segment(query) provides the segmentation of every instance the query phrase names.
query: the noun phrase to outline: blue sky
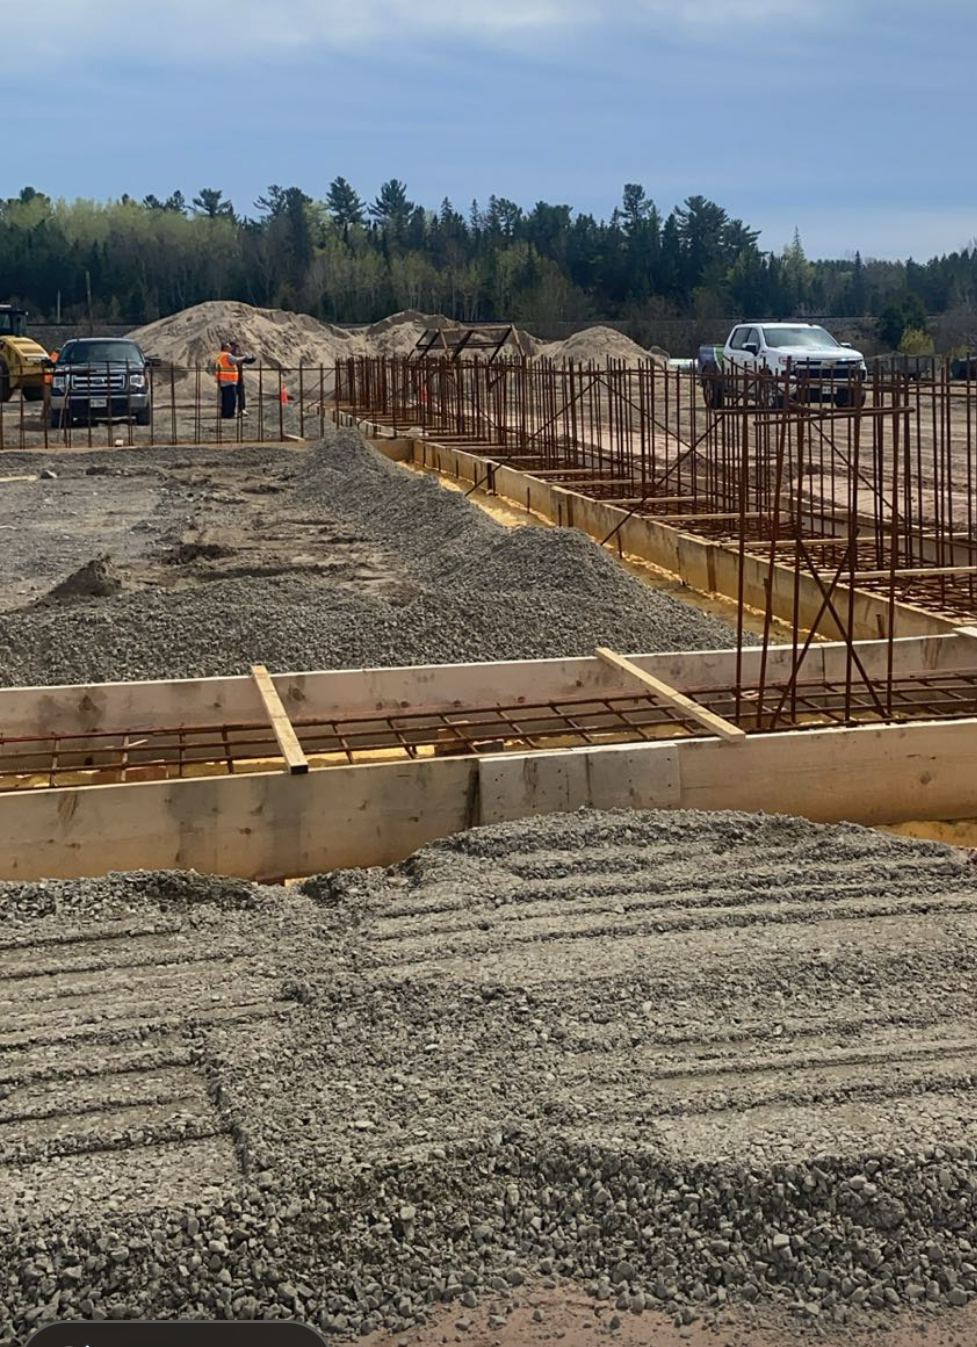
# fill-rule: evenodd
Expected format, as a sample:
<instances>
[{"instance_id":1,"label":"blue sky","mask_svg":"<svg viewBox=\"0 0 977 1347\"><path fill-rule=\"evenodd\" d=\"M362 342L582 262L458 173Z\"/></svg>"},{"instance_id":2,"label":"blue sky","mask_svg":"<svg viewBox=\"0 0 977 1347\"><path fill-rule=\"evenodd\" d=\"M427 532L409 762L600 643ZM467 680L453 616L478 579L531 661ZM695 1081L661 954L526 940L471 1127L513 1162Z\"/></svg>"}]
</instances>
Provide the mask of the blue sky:
<instances>
[{"instance_id":1,"label":"blue sky","mask_svg":"<svg viewBox=\"0 0 977 1347\"><path fill-rule=\"evenodd\" d=\"M272 181L322 197L332 177L342 173L369 199L391 175L406 179L412 199L435 207L446 194L461 208L494 192L530 206L539 198L607 217L627 180L641 182L664 211L694 192L709 196L762 232L761 247L779 250L798 227L809 256L924 257L970 244L977 235L977 157L973 152L977 9L974 0L560 0L231 0L224 5L198 0L45 0L40 9L21 0L0 0L0 31L17 60L5 62L4 106L18 133L6 136L0 164L0 196L12 195L28 182L54 196L106 197L221 187L244 214Z\"/></svg>"}]
</instances>

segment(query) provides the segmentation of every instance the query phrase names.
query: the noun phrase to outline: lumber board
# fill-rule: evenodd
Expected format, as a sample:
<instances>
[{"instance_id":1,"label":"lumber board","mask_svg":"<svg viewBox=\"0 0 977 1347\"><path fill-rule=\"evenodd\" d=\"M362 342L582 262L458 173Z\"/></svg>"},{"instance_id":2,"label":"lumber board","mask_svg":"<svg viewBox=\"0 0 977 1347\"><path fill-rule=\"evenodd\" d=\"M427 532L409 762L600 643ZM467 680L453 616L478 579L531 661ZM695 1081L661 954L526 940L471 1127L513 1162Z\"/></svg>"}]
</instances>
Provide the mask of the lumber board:
<instances>
[{"instance_id":1,"label":"lumber board","mask_svg":"<svg viewBox=\"0 0 977 1347\"><path fill-rule=\"evenodd\" d=\"M597 647L595 653L601 660L624 673L647 689L660 701L694 719L727 742L742 743L747 738L744 730L697 703L674 688L643 670L626 658L607 647Z\"/></svg>"},{"instance_id":2,"label":"lumber board","mask_svg":"<svg viewBox=\"0 0 977 1347\"><path fill-rule=\"evenodd\" d=\"M676 504L695 503L698 498L693 496L660 497L653 495L646 495L639 497L600 497L602 505L630 506L635 505L644 505L653 506L667 504Z\"/></svg>"},{"instance_id":3,"label":"lumber board","mask_svg":"<svg viewBox=\"0 0 977 1347\"><path fill-rule=\"evenodd\" d=\"M293 775L308 774L309 765L288 715L265 665L257 664L251 667L251 673L268 716L271 726L285 762L287 771Z\"/></svg>"},{"instance_id":4,"label":"lumber board","mask_svg":"<svg viewBox=\"0 0 977 1347\"><path fill-rule=\"evenodd\" d=\"M897 579L904 578L950 577L959 575L964 576L977 574L977 566L969 565L958 566L901 568L867 571L855 571L855 584L868 580L884 580L893 577Z\"/></svg>"}]
</instances>

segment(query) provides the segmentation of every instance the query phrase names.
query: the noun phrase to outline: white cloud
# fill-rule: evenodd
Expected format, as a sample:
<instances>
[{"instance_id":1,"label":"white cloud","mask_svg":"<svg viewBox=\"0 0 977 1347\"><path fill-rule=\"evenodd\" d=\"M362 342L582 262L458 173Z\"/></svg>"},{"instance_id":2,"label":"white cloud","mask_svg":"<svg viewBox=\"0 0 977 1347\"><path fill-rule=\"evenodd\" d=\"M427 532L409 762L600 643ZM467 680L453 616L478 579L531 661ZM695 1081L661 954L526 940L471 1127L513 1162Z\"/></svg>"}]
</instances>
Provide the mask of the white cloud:
<instances>
[{"instance_id":1,"label":"white cloud","mask_svg":"<svg viewBox=\"0 0 977 1347\"><path fill-rule=\"evenodd\" d=\"M802 7L785 5L782 0L235 0L228 6L208 4L203 0L157 0L150 6L133 6L132 0L45 0L41 23L34 6L7 0L1 7L5 42L24 50L42 50L48 60L75 60L81 51L101 51L110 59L121 50L141 49L149 54L194 56L216 63L241 50L258 52L286 48L350 49L382 43L414 43L433 39L516 42L539 35L572 35L586 29L624 30L637 26L702 36L732 36L748 25L789 21L794 26L842 6L849 11L854 0L808 0Z\"/></svg>"}]
</instances>

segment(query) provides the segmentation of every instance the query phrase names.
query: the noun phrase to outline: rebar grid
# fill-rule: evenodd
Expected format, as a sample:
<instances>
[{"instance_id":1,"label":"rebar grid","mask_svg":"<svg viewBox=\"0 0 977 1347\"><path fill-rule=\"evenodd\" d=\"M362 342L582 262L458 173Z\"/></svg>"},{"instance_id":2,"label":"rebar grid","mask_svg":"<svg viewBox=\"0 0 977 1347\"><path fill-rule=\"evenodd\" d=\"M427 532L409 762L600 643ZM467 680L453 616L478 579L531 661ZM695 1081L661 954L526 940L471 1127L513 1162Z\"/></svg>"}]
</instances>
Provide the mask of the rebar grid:
<instances>
[{"instance_id":1,"label":"rebar grid","mask_svg":"<svg viewBox=\"0 0 977 1347\"><path fill-rule=\"evenodd\" d=\"M386 760L409 760L442 755L537 751L627 743L641 743L709 735L701 723L648 693L518 704L292 721L310 765L321 768ZM248 773L281 769L280 751L270 727L259 723L215 724L191 729L160 727L124 731L0 739L0 792L115 782L187 778L197 775ZM729 720L735 717L747 732L977 717L977 668L953 673L873 679L867 687L852 686L843 678L824 681L782 679L759 684L686 689L692 700Z\"/></svg>"},{"instance_id":2,"label":"rebar grid","mask_svg":"<svg viewBox=\"0 0 977 1347\"><path fill-rule=\"evenodd\" d=\"M977 433L977 383L952 381L945 365L921 380L910 366L877 365L869 376L839 379L786 368L781 374L730 369L700 376L656 364L556 365L541 361L414 361L360 358L339 363L335 379L337 405L355 416L467 450L621 510L603 543L613 542L629 519L640 516L724 546L738 558L738 647L743 650L746 562L766 567L763 645L771 644L776 616L789 624L798 679L812 641L806 633L824 623L849 646L847 683L861 683L880 712L885 703L871 689L855 645L852 590L865 590L883 600L886 616L877 634L894 640L900 604L910 603L956 621L977 621L977 531L974 456ZM782 570L794 575L793 613L786 612L782 583L774 612L773 586ZM811 622L810 583L820 597L820 610Z\"/></svg>"}]
</instances>

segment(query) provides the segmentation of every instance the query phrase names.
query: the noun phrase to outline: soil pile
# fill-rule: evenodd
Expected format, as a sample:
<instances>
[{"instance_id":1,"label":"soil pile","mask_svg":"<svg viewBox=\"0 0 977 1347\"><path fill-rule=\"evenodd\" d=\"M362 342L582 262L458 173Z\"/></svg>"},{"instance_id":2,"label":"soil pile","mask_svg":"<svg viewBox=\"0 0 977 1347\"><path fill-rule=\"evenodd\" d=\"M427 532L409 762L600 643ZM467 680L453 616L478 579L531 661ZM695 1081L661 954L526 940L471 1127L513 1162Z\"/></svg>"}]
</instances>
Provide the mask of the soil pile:
<instances>
[{"instance_id":1,"label":"soil pile","mask_svg":"<svg viewBox=\"0 0 977 1347\"><path fill-rule=\"evenodd\" d=\"M93 598L105 598L119 593L123 586L122 580L109 557L103 556L89 561L52 589L44 602L71 602Z\"/></svg>"},{"instance_id":2,"label":"soil pile","mask_svg":"<svg viewBox=\"0 0 977 1347\"><path fill-rule=\"evenodd\" d=\"M608 359L622 361L631 366L651 361L664 366L665 360L656 347L653 351L645 349L617 330L603 326L595 326L576 333L565 340L539 345L537 356L559 363L567 362L604 364Z\"/></svg>"},{"instance_id":3,"label":"soil pile","mask_svg":"<svg viewBox=\"0 0 977 1347\"><path fill-rule=\"evenodd\" d=\"M333 364L338 359L356 355L409 356L427 330L459 326L443 315L404 310L364 328L346 328L318 321L309 315L255 307L235 301L209 301L135 330L131 335L147 352L180 369L211 365L224 337L237 341L243 352L255 355L264 366L286 369ZM522 351L526 356L582 363L621 360L631 365L652 360L663 366L667 358L660 348L646 350L618 331L604 326L593 326L560 341L545 344L523 330L517 330ZM473 349L470 359L485 354Z\"/></svg>"},{"instance_id":4,"label":"soil pile","mask_svg":"<svg viewBox=\"0 0 977 1347\"><path fill-rule=\"evenodd\" d=\"M209 301L137 329L130 334L146 352L179 369L211 366L223 339L236 340L243 353L254 355L260 363L271 368L293 369L299 366L330 366L338 359L357 355L410 356L427 330L458 326L443 315L404 310L364 328L347 328L321 322L308 315L280 310L256 308L237 301ZM532 354L539 344L527 333L519 333L525 353Z\"/></svg>"},{"instance_id":5,"label":"soil pile","mask_svg":"<svg viewBox=\"0 0 977 1347\"><path fill-rule=\"evenodd\" d=\"M223 339L236 340L244 354L254 355L264 365L276 368L294 368L300 365L329 365L346 355L363 353L360 340L349 330L322 323L308 315L277 310L255 308L237 301L210 301L135 330L131 335L146 352L177 368L211 367Z\"/></svg>"},{"instance_id":6,"label":"soil pile","mask_svg":"<svg viewBox=\"0 0 977 1347\"><path fill-rule=\"evenodd\" d=\"M818 1330L901 1309L966 1306L977 1294L977 1096L972 1029L977 1001L975 873L952 848L788 818L624 811L557 816L473 831L428 847L392 870L343 872L310 880L289 892L200 876L131 874L86 881L0 885L0 984L9 1006L0 1146L0 1340L16 1342L54 1319L301 1319L342 1340L380 1328L401 1336L448 1305L468 1321L515 1297L537 1276L630 1314L661 1307L680 1324L715 1325L728 1305L779 1306Z\"/></svg>"}]
</instances>

